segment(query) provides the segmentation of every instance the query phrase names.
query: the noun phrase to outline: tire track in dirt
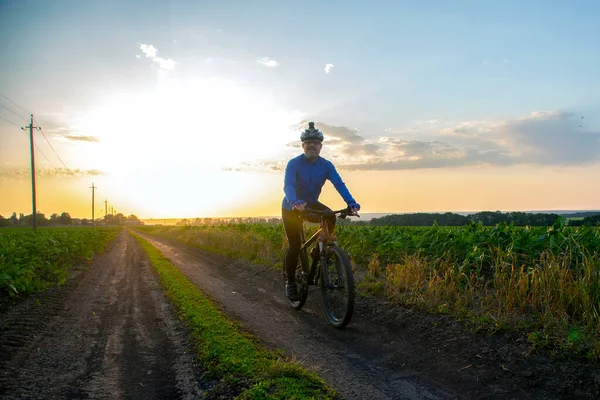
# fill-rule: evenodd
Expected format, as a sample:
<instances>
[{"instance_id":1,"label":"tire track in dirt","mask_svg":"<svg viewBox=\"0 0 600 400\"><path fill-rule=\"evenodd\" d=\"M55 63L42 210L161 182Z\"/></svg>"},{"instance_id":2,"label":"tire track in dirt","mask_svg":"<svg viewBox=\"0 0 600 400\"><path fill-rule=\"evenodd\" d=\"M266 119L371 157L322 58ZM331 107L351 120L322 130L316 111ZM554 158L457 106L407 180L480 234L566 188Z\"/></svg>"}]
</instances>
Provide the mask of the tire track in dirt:
<instances>
[{"instance_id":1,"label":"tire track in dirt","mask_svg":"<svg viewBox=\"0 0 600 400\"><path fill-rule=\"evenodd\" d=\"M86 268L80 268L60 290L54 290L23 302L0 314L0 324L3 328L0 343L8 356L0 362L0 397L5 398L108 398L112 399L133 398L147 399L184 398L197 398L205 394L211 383L201 381L202 371L195 361L185 328L177 318L175 310L166 300L150 264L138 243L123 230L105 253L99 256Z\"/></svg>"}]
</instances>

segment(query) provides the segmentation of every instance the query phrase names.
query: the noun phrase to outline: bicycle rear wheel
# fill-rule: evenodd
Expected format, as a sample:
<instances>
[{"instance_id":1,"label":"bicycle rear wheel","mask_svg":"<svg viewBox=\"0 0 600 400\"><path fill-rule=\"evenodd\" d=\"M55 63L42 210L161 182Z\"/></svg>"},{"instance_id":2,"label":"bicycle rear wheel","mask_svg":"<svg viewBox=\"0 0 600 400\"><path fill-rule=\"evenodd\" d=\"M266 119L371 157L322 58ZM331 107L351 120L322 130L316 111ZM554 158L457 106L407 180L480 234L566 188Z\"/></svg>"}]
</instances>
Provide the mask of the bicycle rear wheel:
<instances>
[{"instance_id":1,"label":"bicycle rear wheel","mask_svg":"<svg viewBox=\"0 0 600 400\"><path fill-rule=\"evenodd\" d=\"M304 257L306 262L305 265L308 265L307 256L306 250L300 251L295 271L295 280L297 287L299 300L295 302L290 301L287 296L285 292L285 286L288 280L287 277L287 269L285 263L289 249L287 247L284 256L283 274L284 290L284 295L287 301L291 307L295 309L300 310L307 301L308 293L308 283L306 274L303 270L302 265L301 258Z\"/></svg>"},{"instance_id":2,"label":"bicycle rear wheel","mask_svg":"<svg viewBox=\"0 0 600 400\"><path fill-rule=\"evenodd\" d=\"M325 257L326 265L321 267L322 275L320 279L323 302L323 308L327 319L335 328L342 328L350 322L353 313L355 293L354 290L354 280L350 261L348 256L344 250L336 246L331 246L326 249Z\"/></svg>"}]
</instances>

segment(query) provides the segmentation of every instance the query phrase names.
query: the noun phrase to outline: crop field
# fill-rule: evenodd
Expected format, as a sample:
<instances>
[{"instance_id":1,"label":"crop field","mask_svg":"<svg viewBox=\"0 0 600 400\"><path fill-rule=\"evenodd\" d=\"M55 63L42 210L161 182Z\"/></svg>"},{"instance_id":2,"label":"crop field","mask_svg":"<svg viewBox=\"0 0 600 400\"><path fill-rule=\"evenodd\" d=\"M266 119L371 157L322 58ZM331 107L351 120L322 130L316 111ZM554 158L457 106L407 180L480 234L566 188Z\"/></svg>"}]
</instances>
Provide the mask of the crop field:
<instances>
[{"instance_id":1,"label":"crop field","mask_svg":"<svg viewBox=\"0 0 600 400\"><path fill-rule=\"evenodd\" d=\"M459 227L394 227L338 226L336 234L339 243L351 256L362 295L382 294L394 302L424 308L435 313L448 313L463 319L476 329L518 331L525 332L533 348L548 348L572 352L594 358L600 356L600 229L596 227L567 227L559 220L551 227L517 227L504 224L488 227L475 224ZM173 237L192 245L249 261L281 268L282 256L286 243L282 226L255 224L230 224L232 225L181 227L147 226L136 228L148 233ZM313 224L308 230L313 233L316 228Z\"/></svg>"},{"instance_id":2,"label":"crop field","mask_svg":"<svg viewBox=\"0 0 600 400\"><path fill-rule=\"evenodd\" d=\"M39 229L35 232L28 228L6 228L0 229L0 297L13 296L43 291L46 288L64 283L69 274L69 269L74 263L90 259L94 254L102 252L110 241L115 238L119 231L120 227L98 227L94 229L87 227L53 227Z\"/></svg>"}]
</instances>

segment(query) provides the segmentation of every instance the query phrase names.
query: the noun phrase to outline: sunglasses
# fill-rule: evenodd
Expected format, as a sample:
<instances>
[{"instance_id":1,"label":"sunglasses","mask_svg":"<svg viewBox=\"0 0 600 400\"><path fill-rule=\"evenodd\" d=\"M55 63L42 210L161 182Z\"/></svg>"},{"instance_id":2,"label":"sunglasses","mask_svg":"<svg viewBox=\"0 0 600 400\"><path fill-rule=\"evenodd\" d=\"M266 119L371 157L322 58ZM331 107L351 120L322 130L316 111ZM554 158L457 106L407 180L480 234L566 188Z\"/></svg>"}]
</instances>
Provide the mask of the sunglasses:
<instances>
[{"instance_id":1,"label":"sunglasses","mask_svg":"<svg viewBox=\"0 0 600 400\"><path fill-rule=\"evenodd\" d=\"M307 140L309 141L304 141L303 143L308 146L316 146L321 144L322 142L314 140Z\"/></svg>"}]
</instances>

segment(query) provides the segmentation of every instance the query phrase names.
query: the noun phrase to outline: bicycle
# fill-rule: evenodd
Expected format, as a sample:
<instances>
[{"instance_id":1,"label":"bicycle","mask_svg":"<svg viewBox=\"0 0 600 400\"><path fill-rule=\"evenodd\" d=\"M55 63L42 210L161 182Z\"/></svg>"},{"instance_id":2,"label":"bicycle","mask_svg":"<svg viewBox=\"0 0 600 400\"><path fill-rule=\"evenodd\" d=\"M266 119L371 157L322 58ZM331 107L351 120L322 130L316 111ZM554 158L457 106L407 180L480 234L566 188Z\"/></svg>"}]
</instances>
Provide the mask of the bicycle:
<instances>
[{"instance_id":1,"label":"bicycle","mask_svg":"<svg viewBox=\"0 0 600 400\"><path fill-rule=\"evenodd\" d=\"M308 300L309 285L320 285L322 297L322 304L326 319L336 328L344 328L350 321L353 313L355 296L354 289L354 280L350 260L346 252L337 243L335 237L330 234L325 217L339 214L340 220L352 216L361 217L349 208L335 211L326 211L307 209L300 214L302 220L301 245L295 279L298 290L299 301L292 302L285 296L292 309L300 310ZM310 219L318 219L320 227L309 239L305 241L305 231L304 222ZM312 262L309 266L308 248L317 241L311 253ZM287 282L287 271L284 260L283 273L284 283ZM338 307L338 296L343 304ZM285 252L284 259L285 261L289 247Z\"/></svg>"}]
</instances>

